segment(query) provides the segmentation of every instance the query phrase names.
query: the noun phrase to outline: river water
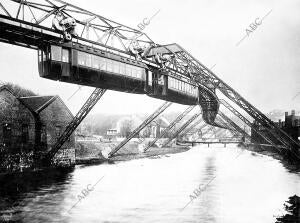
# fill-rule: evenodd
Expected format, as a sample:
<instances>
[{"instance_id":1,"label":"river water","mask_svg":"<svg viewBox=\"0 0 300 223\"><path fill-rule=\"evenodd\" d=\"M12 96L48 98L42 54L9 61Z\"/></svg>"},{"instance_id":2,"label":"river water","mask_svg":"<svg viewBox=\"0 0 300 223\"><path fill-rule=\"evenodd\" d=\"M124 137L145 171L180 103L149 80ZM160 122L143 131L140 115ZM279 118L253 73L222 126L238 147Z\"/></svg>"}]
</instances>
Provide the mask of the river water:
<instances>
[{"instance_id":1,"label":"river water","mask_svg":"<svg viewBox=\"0 0 300 223\"><path fill-rule=\"evenodd\" d=\"M284 202L291 196L295 194L300 195L300 174L290 172L278 161L270 157L241 149L235 146L225 148L221 145L208 148L204 145L195 147L184 153L174 154L153 158L142 159L116 163L91 166L77 166L73 171L62 176L48 176L43 180L36 181L30 178L31 186L19 185L19 193L1 195L2 202L6 202L5 208L1 212L0 221L23 222L123 222L202 222L243 223L276 222L275 216L284 214L283 207Z\"/></svg>"}]
</instances>

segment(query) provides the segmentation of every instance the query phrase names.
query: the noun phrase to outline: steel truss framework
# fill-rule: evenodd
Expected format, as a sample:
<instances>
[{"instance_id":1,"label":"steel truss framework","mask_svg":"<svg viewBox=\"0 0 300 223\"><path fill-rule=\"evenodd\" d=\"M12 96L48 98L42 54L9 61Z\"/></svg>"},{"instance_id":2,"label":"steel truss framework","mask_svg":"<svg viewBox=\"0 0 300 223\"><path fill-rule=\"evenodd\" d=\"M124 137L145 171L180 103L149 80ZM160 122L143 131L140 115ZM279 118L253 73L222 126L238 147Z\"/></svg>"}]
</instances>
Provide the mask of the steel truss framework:
<instances>
[{"instance_id":1,"label":"steel truss framework","mask_svg":"<svg viewBox=\"0 0 300 223\"><path fill-rule=\"evenodd\" d=\"M45 161L51 161L57 152L68 139L78 126L91 110L104 94L107 91L104 89L96 88L92 93L79 111L69 124L67 126L64 131L60 136L50 151L46 154Z\"/></svg>"},{"instance_id":2,"label":"steel truss framework","mask_svg":"<svg viewBox=\"0 0 300 223\"><path fill-rule=\"evenodd\" d=\"M227 116L224 113L220 112L219 111L219 115L228 123L236 130L236 133L240 133L241 134L249 139L251 139L251 136L245 131L235 123Z\"/></svg>"},{"instance_id":3,"label":"steel truss framework","mask_svg":"<svg viewBox=\"0 0 300 223\"><path fill-rule=\"evenodd\" d=\"M161 48L165 49L165 54L175 55L168 65L168 66L175 70L179 70L182 74L184 72L186 76L190 77L193 81L199 84L207 87L213 91L219 90L222 94L232 101L245 111L263 126L273 131L276 136L282 140L287 147L292 148L296 146L299 147L300 145L285 132L277 126L261 112L256 108L252 105L232 88L219 78L209 69L192 56L185 50L180 46L176 44L161 46Z\"/></svg>"},{"instance_id":4,"label":"steel truss framework","mask_svg":"<svg viewBox=\"0 0 300 223\"><path fill-rule=\"evenodd\" d=\"M128 45L133 41L149 43L154 43L147 35L138 30L103 17L99 15L66 2L58 0L2 0L0 4L0 13L12 18L31 23L33 25L37 25L51 28L52 20L57 13L60 12L66 17L74 18L76 22L76 39L83 40L90 40L91 44L93 42L106 46L126 51L128 50Z\"/></svg>"},{"instance_id":5,"label":"steel truss framework","mask_svg":"<svg viewBox=\"0 0 300 223\"><path fill-rule=\"evenodd\" d=\"M10 38L4 39L1 33L4 33L10 37L10 30L0 29L0 41L7 42L27 47L36 48L45 41L58 43L61 39L63 32L52 29L51 21L58 12L62 13L66 17L74 18L77 24L75 32L78 34L73 36L73 41L82 43L110 51L116 52L129 57L133 56L129 49L131 44L141 48L152 48L149 53L141 60L146 64L156 67L161 67L161 69L167 71L168 75L177 77L188 80L200 87L201 94L199 98L199 103L202 108L203 118L208 124L219 125L215 121L218 111L220 103L216 95L217 90L251 116L255 120L263 126L271 131L282 144L289 149L294 148L299 148L300 144L277 126L260 111L239 94L210 70L196 59L182 47L177 44L161 45L154 43L145 33L91 12L63 1L59 0L1 0L0 5L0 20L9 18L8 24L13 25L15 21L20 22L17 29L14 30L14 37L19 36L16 40ZM163 66L155 61L155 55L158 51L163 56L168 57ZM27 28L27 32L23 31Z\"/></svg>"},{"instance_id":6,"label":"steel truss framework","mask_svg":"<svg viewBox=\"0 0 300 223\"><path fill-rule=\"evenodd\" d=\"M221 103L229 110L241 120L258 134L267 142L280 152L280 153L283 152L284 149L289 149L291 148L287 148L284 144L282 145L278 145L273 142L275 141L271 139L266 135L265 135L254 125L245 117L232 106L230 104L223 100L221 100ZM269 133L274 134L271 130L268 130ZM299 158L297 154L294 153L294 155L298 158ZM291 150L292 152L294 151L292 150ZM277 139L280 140L282 139Z\"/></svg>"},{"instance_id":7,"label":"steel truss framework","mask_svg":"<svg viewBox=\"0 0 300 223\"><path fill-rule=\"evenodd\" d=\"M145 120L133 131L130 134L127 138L126 138L118 145L109 153L109 157L111 157L115 154L127 143L133 138L143 129L149 124L171 105L173 103L167 102L166 102L161 106Z\"/></svg>"},{"instance_id":8,"label":"steel truss framework","mask_svg":"<svg viewBox=\"0 0 300 223\"><path fill-rule=\"evenodd\" d=\"M201 122L201 124L203 123L203 119L199 119L197 120L193 123L187 128L179 134L179 137L182 137L188 134L189 133L191 133Z\"/></svg>"},{"instance_id":9,"label":"steel truss framework","mask_svg":"<svg viewBox=\"0 0 300 223\"><path fill-rule=\"evenodd\" d=\"M201 113L197 113L195 114L190 118L177 130L175 132L165 143L163 143L162 147L165 147L166 146L174 139L185 129L197 118L201 115Z\"/></svg>"},{"instance_id":10,"label":"steel truss framework","mask_svg":"<svg viewBox=\"0 0 300 223\"><path fill-rule=\"evenodd\" d=\"M165 128L161 134L152 141L145 147L144 151L146 151L152 146L161 138L163 138L166 134L170 132L173 127L178 123L190 112L196 107L194 106L189 106L185 111L178 116Z\"/></svg>"}]
</instances>

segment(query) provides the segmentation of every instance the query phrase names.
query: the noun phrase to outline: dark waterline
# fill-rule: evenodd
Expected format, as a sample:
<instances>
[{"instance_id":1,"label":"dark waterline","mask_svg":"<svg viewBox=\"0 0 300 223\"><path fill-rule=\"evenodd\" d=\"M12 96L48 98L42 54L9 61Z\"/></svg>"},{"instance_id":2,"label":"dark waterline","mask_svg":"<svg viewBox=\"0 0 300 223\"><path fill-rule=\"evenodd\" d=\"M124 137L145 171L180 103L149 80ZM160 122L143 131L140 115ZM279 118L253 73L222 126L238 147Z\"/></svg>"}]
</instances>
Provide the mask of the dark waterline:
<instances>
[{"instance_id":1,"label":"dark waterline","mask_svg":"<svg viewBox=\"0 0 300 223\"><path fill-rule=\"evenodd\" d=\"M278 161L270 157L248 151L244 151L234 146L226 148L221 147L208 148L204 145L183 153L163 156L159 159L144 159L93 166L78 166L72 171L63 173L57 172L44 174L28 175L21 180L14 182L12 178L5 179L6 183L1 185L0 191L1 207L1 214L0 221L15 222L231 222L276 222L276 217L285 213L283 204L291 196L300 194L300 173L292 173ZM199 189L197 194L194 189Z\"/></svg>"}]
</instances>

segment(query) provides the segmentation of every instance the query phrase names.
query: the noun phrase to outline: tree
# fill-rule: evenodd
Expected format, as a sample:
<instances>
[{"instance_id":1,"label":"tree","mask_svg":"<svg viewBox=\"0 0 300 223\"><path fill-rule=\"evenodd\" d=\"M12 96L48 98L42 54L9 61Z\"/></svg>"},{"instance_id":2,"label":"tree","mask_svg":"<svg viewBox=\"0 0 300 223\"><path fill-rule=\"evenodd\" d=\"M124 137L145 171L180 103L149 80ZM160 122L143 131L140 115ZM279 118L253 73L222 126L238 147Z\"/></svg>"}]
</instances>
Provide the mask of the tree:
<instances>
[{"instance_id":1,"label":"tree","mask_svg":"<svg viewBox=\"0 0 300 223\"><path fill-rule=\"evenodd\" d=\"M128 137L131 132L133 129L133 120L131 119L126 119L121 123L120 132L121 136L126 137Z\"/></svg>"}]
</instances>

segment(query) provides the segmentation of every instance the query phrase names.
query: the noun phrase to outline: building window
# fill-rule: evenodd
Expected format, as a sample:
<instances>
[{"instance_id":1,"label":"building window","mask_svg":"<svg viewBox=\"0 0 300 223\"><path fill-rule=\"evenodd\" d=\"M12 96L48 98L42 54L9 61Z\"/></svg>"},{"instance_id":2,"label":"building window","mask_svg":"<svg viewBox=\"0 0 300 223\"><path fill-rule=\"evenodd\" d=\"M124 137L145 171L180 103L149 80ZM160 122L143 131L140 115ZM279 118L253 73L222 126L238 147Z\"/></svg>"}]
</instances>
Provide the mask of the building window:
<instances>
[{"instance_id":1,"label":"building window","mask_svg":"<svg viewBox=\"0 0 300 223\"><path fill-rule=\"evenodd\" d=\"M47 144L47 137L46 126L44 125L42 125L41 130L41 143L46 144Z\"/></svg>"},{"instance_id":2,"label":"building window","mask_svg":"<svg viewBox=\"0 0 300 223\"><path fill-rule=\"evenodd\" d=\"M22 127L22 143L27 143L29 138L29 128L27 124L23 124Z\"/></svg>"},{"instance_id":3,"label":"building window","mask_svg":"<svg viewBox=\"0 0 300 223\"><path fill-rule=\"evenodd\" d=\"M10 123L4 123L3 126L3 140L5 144L10 144L12 139L12 127Z\"/></svg>"},{"instance_id":4,"label":"building window","mask_svg":"<svg viewBox=\"0 0 300 223\"><path fill-rule=\"evenodd\" d=\"M56 126L55 129L55 137L58 138L59 138L59 137L61 134L61 126Z\"/></svg>"}]
</instances>

